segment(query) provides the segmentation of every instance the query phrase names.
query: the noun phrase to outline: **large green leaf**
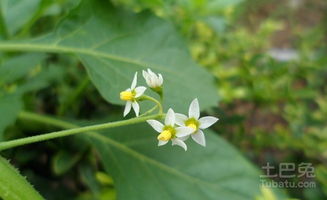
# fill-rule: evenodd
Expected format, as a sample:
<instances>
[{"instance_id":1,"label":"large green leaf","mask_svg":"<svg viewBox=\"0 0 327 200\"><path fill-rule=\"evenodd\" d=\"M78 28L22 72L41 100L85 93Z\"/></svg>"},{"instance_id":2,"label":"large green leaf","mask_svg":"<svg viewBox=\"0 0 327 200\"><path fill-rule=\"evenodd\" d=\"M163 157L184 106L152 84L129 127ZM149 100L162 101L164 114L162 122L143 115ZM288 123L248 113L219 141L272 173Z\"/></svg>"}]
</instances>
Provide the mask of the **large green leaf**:
<instances>
[{"instance_id":1,"label":"large green leaf","mask_svg":"<svg viewBox=\"0 0 327 200\"><path fill-rule=\"evenodd\" d=\"M0 66L0 87L4 84L9 84L33 73L33 69L38 65L39 65L41 61L45 58L44 54L21 54L23 55L16 56L7 60L3 63Z\"/></svg>"},{"instance_id":2,"label":"large green leaf","mask_svg":"<svg viewBox=\"0 0 327 200\"><path fill-rule=\"evenodd\" d=\"M77 54L85 66L91 79L102 95L109 101L118 104L124 104L119 99L119 92L130 86L133 75L136 71L140 71L149 67L155 71L163 74L165 82L165 86L164 90L166 107L171 106L178 110L187 102L190 102L193 98L198 97L204 108L215 105L218 99L216 90L213 83L213 77L207 72L193 62L182 40L178 35L171 24L155 17L148 13L136 14L129 13L121 10L115 9L107 2L96 0L98 1L86 1L60 24L54 33L41 38L28 41L14 42L12 41L0 43L0 50L22 51L20 50L37 51L60 52Z\"/></svg>"},{"instance_id":3,"label":"large green leaf","mask_svg":"<svg viewBox=\"0 0 327 200\"><path fill-rule=\"evenodd\" d=\"M32 185L30 185L24 177L20 175L18 171L12 166L10 164L8 161L1 157L0 158L0 172L1 170L0 177L0 199L9 200L41 200L43 199L38 192L34 189Z\"/></svg>"},{"instance_id":4,"label":"large green leaf","mask_svg":"<svg viewBox=\"0 0 327 200\"><path fill-rule=\"evenodd\" d=\"M204 148L190 140L188 142L189 150L186 152L177 146L166 145L162 147L157 147L156 140L156 133L146 125L140 125L132 126L108 130L108 136L101 135L95 133L89 134L90 139L94 146L98 151L104 164L106 170L113 176L118 194L118 199L135 199L150 200L154 199L158 200L175 199L200 200L204 199L223 200L229 199L238 200L246 200L253 199L260 194L259 185L260 187L259 172L248 162L230 145L222 139L218 137L209 130L206 131L207 147Z\"/></svg>"},{"instance_id":5,"label":"large green leaf","mask_svg":"<svg viewBox=\"0 0 327 200\"><path fill-rule=\"evenodd\" d=\"M39 89L47 85L54 77L58 76L58 73L53 73L57 70L50 69L46 69L42 70L37 68L45 57L44 54L23 54L6 60L5 62L0 65L0 110L3 117L0 118L0 141L4 140L3 136L5 129L8 125L13 124L18 114L22 108L21 96L25 93L34 90Z\"/></svg>"}]
</instances>

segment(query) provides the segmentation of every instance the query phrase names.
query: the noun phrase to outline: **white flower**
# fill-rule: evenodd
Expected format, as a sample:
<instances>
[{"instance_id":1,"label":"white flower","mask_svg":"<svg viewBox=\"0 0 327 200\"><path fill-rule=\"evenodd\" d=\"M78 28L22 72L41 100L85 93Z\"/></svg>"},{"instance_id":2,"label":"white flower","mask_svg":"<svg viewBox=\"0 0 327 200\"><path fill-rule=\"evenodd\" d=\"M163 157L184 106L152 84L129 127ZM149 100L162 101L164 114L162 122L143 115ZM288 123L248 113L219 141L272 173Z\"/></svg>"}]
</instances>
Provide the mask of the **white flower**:
<instances>
[{"instance_id":1,"label":"white flower","mask_svg":"<svg viewBox=\"0 0 327 200\"><path fill-rule=\"evenodd\" d=\"M134 78L132 82L131 87L120 93L120 99L126 101L126 103L124 111L124 118L130 111L132 106L135 113L137 117L139 114L139 109L140 111L139 105L137 101L137 97L138 99L141 95L142 96L146 89L147 88L142 86L136 87L137 81L137 71L134 76Z\"/></svg>"},{"instance_id":2,"label":"white flower","mask_svg":"<svg viewBox=\"0 0 327 200\"><path fill-rule=\"evenodd\" d=\"M160 133L157 138L159 141L157 146L161 146L167 144L170 140L172 141L172 145L176 145L181 146L186 152L187 148L187 147L185 143L179 138L187 136L193 132L194 131L192 128L186 127L175 127L175 115L174 111L170 108L167 113L165 119L165 125L164 125L160 122L156 120L147 120L147 121L156 131Z\"/></svg>"},{"instance_id":3,"label":"white flower","mask_svg":"<svg viewBox=\"0 0 327 200\"><path fill-rule=\"evenodd\" d=\"M176 118L176 124L177 124L181 126L185 126L189 127L193 129L193 133L191 135L192 139L199 144L206 147L206 143L203 131L202 130L207 128L214 124L214 123L218 121L218 118L210 116L199 118L200 117L200 113L199 104L197 99L194 99L191 103L189 107L189 112L188 117L182 114L177 113L175 114ZM182 140L186 140L189 136L185 136L187 137L181 138Z\"/></svg>"},{"instance_id":4,"label":"white flower","mask_svg":"<svg viewBox=\"0 0 327 200\"><path fill-rule=\"evenodd\" d=\"M149 69L146 70L148 71L142 71L143 76L146 81L147 84L150 88L157 89L161 87L163 83L163 78L161 74L156 75L156 74Z\"/></svg>"}]
</instances>

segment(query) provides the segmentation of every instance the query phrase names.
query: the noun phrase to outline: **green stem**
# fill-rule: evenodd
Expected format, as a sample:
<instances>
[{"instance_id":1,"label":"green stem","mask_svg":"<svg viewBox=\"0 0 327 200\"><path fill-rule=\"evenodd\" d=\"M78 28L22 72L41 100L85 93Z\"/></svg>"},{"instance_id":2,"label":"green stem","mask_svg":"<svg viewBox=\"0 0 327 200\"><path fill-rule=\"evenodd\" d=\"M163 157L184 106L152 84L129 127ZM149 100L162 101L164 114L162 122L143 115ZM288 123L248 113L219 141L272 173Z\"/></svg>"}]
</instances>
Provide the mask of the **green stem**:
<instances>
[{"instance_id":1,"label":"green stem","mask_svg":"<svg viewBox=\"0 0 327 200\"><path fill-rule=\"evenodd\" d=\"M17 139L5 142L0 142L0 151L11 148L23 145L34 143L66 136L73 135L79 133L94 131L98 130L111 128L139 123L145 122L146 120L158 118L162 117L162 114L152 115L143 117L139 117L126 120L118 121L114 122L110 122L102 124L88 126L77 128L76 126L72 126L71 124L44 116L32 113L26 112L22 112L19 116L20 118L33 120L41 122L48 124L54 124L61 127L66 127L71 129L53 132L45 134L27 137L25 138Z\"/></svg>"},{"instance_id":2,"label":"green stem","mask_svg":"<svg viewBox=\"0 0 327 200\"><path fill-rule=\"evenodd\" d=\"M158 106L159 105L156 105L150 109L139 116L140 117L147 115L153 112Z\"/></svg>"},{"instance_id":3,"label":"green stem","mask_svg":"<svg viewBox=\"0 0 327 200\"><path fill-rule=\"evenodd\" d=\"M140 100L148 100L152 101L158 105L159 109L159 114L162 115L163 114L163 110L162 106L160 102L154 98L146 95L144 95L140 97Z\"/></svg>"}]
</instances>

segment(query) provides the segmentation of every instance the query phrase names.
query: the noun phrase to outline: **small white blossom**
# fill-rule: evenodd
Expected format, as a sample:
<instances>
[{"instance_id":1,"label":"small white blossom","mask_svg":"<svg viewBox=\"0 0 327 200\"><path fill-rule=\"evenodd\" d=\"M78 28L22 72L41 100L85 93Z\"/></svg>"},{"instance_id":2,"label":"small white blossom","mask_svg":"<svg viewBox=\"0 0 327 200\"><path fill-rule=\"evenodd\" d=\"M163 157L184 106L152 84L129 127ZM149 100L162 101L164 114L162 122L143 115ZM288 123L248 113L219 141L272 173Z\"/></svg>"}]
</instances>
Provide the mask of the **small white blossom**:
<instances>
[{"instance_id":1,"label":"small white blossom","mask_svg":"<svg viewBox=\"0 0 327 200\"><path fill-rule=\"evenodd\" d=\"M202 130L207 128L214 124L214 123L218 121L218 118L210 116L199 118L200 116L200 111L199 104L197 99L194 99L191 103L189 107L189 112L188 117L182 114L177 113L175 114L176 118L176 124L180 125L181 126L185 126L189 127L193 129L191 136L194 141L203 146L206 146L206 143L204 134ZM189 135L180 139L185 140L189 137Z\"/></svg>"},{"instance_id":2,"label":"small white blossom","mask_svg":"<svg viewBox=\"0 0 327 200\"><path fill-rule=\"evenodd\" d=\"M141 95L142 96L146 89L146 87L142 86L136 87L137 81L137 71L134 76L134 78L132 82L131 87L120 93L120 99L126 101L126 103L124 111L124 118L130 111L132 107L137 117L139 114L139 109L140 111L139 105L137 101L137 97L138 99Z\"/></svg>"},{"instance_id":3,"label":"small white blossom","mask_svg":"<svg viewBox=\"0 0 327 200\"><path fill-rule=\"evenodd\" d=\"M180 138L187 136L193 132L194 131L192 128L188 127L175 127L175 115L174 111L170 108L167 113L165 119L165 125L164 125L160 122L156 120L147 120L147 121L156 131L160 133L157 138L159 141L157 146L161 146L167 144L170 140L172 141L172 145L176 145L181 146L186 152L187 148L187 147L185 143Z\"/></svg>"},{"instance_id":4,"label":"small white blossom","mask_svg":"<svg viewBox=\"0 0 327 200\"><path fill-rule=\"evenodd\" d=\"M156 75L156 74L149 69L146 70L148 71L142 71L143 76L146 81L147 84L150 88L157 89L161 87L163 83L163 78L161 74Z\"/></svg>"}]
</instances>

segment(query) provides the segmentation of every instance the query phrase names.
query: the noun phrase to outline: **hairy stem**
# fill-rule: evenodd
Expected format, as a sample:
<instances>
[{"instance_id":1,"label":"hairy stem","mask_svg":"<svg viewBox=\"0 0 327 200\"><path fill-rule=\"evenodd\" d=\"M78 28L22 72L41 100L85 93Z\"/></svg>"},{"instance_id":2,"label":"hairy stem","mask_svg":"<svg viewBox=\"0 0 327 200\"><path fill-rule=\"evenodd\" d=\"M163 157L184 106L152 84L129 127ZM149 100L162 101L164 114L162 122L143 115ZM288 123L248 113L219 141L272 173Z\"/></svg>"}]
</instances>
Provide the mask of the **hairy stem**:
<instances>
[{"instance_id":1,"label":"hairy stem","mask_svg":"<svg viewBox=\"0 0 327 200\"><path fill-rule=\"evenodd\" d=\"M4 142L0 142L0 151L3 150L23 145L39 142L52 139L63 137L76 134L99 130L112 128L122 126L145 122L146 120L158 118L162 117L162 114L153 115L135 118L113 122L110 122L102 124L80 127L73 126L69 123L41 115L36 114L27 112L23 112L18 116L23 119L38 121L43 123L57 125L55 126L71 128L67 130L57 131L49 133L33 136L28 137Z\"/></svg>"}]
</instances>

